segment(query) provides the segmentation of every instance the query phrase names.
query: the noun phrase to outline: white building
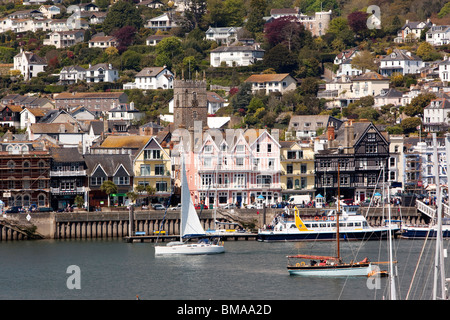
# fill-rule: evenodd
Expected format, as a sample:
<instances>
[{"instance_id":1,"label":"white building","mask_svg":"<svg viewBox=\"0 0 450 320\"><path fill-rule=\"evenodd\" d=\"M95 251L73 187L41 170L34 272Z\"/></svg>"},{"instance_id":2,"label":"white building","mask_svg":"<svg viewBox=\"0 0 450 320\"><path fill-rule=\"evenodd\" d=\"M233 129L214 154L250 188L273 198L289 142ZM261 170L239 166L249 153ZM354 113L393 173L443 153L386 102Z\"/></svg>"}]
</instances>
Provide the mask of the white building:
<instances>
[{"instance_id":1,"label":"white building","mask_svg":"<svg viewBox=\"0 0 450 320\"><path fill-rule=\"evenodd\" d=\"M79 66L68 66L62 68L59 75L59 80L61 84L72 84L86 79L86 69L83 68Z\"/></svg>"},{"instance_id":2,"label":"white building","mask_svg":"<svg viewBox=\"0 0 450 320\"><path fill-rule=\"evenodd\" d=\"M426 33L426 41L434 46L439 46L443 45L448 44L450 43L450 26L448 25L440 25L438 26L432 26Z\"/></svg>"},{"instance_id":3,"label":"white building","mask_svg":"<svg viewBox=\"0 0 450 320\"><path fill-rule=\"evenodd\" d=\"M441 98L432 100L428 106L424 108L423 122L424 130L428 132L447 130L450 124L450 119L449 115L450 109L450 101L445 98Z\"/></svg>"},{"instance_id":4,"label":"white building","mask_svg":"<svg viewBox=\"0 0 450 320\"><path fill-rule=\"evenodd\" d=\"M115 47L117 44L117 40L115 37L111 36L95 36L88 42L89 44L89 48L100 48L105 49L109 47Z\"/></svg>"},{"instance_id":5,"label":"white building","mask_svg":"<svg viewBox=\"0 0 450 320\"><path fill-rule=\"evenodd\" d=\"M421 21L412 21L406 20L405 25L404 24L397 34L397 38L393 40L398 43L414 41L419 39L426 28L431 28L432 24L429 18L427 21L419 22Z\"/></svg>"},{"instance_id":6,"label":"white building","mask_svg":"<svg viewBox=\"0 0 450 320\"><path fill-rule=\"evenodd\" d=\"M101 63L93 66L89 65L89 67L86 71L86 80L88 83L109 82L115 82L119 77L118 70L115 68L110 64L105 63Z\"/></svg>"},{"instance_id":7,"label":"white building","mask_svg":"<svg viewBox=\"0 0 450 320\"><path fill-rule=\"evenodd\" d=\"M46 61L42 58L33 53L22 51L14 57L14 65L13 70L19 70L23 76L24 80L28 80L32 78L32 77L36 77L38 73L43 72L47 65Z\"/></svg>"},{"instance_id":8,"label":"white building","mask_svg":"<svg viewBox=\"0 0 450 320\"><path fill-rule=\"evenodd\" d=\"M133 101L129 104L120 105L116 107L115 107L107 112L108 117L108 121L119 120L121 120L129 122L137 121L144 117L146 115L145 114L136 109L135 109Z\"/></svg>"},{"instance_id":9,"label":"white building","mask_svg":"<svg viewBox=\"0 0 450 320\"><path fill-rule=\"evenodd\" d=\"M210 65L213 67L218 67L223 64L230 67L235 66L248 66L253 64L257 61L263 59L264 54L264 50L259 48L258 46L222 46L215 49L211 50L210 55Z\"/></svg>"},{"instance_id":10,"label":"white building","mask_svg":"<svg viewBox=\"0 0 450 320\"><path fill-rule=\"evenodd\" d=\"M380 74L383 76L390 76L395 73L399 73L403 75L410 74L419 74L421 69L424 65L422 59L408 51L398 49L394 49L392 53L388 55L384 58L380 60Z\"/></svg>"},{"instance_id":11,"label":"white building","mask_svg":"<svg viewBox=\"0 0 450 320\"><path fill-rule=\"evenodd\" d=\"M282 94L288 91L295 90L297 86L297 81L287 73L285 74L255 74L246 79L245 82L248 82L252 84L252 92L256 93L262 90L266 94L277 92Z\"/></svg>"},{"instance_id":12,"label":"white building","mask_svg":"<svg viewBox=\"0 0 450 320\"><path fill-rule=\"evenodd\" d=\"M155 29L159 30L166 31L178 26L174 18L174 14L169 12L148 20L146 25L145 26L146 28Z\"/></svg>"},{"instance_id":13,"label":"white building","mask_svg":"<svg viewBox=\"0 0 450 320\"><path fill-rule=\"evenodd\" d=\"M237 39L237 33L240 28L230 27L221 27L217 28L209 27L205 34L206 34L206 40L216 41L220 44L230 44L236 41Z\"/></svg>"},{"instance_id":14,"label":"white building","mask_svg":"<svg viewBox=\"0 0 450 320\"><path fill-rule=\"evenodd\" d=\"M44 40L44 45L54 45L57 49L69 47L74 45L77 43L85 42L84 41L85 30L71 30L69 31L56 31L48 34Z\"/></svg>"},{"instance_id":15,"label":"white building","mask_svg":"<svg viewBox=\"0 0 450 320\"><path fill-rule=\"evenodd\" d=\"M130 83L124 84L124 89L135 89L135 88L144 90L155 89L172 89L173 87L174 74L164 66L165 67L148 67L141 70L135 77L135 83Z\"/></svg>"},{"instance_id":16,"label":"white building","mask_svg":"<svg viewBox=\"0 0 450 320\"><path fill-rule=\"evenodd\" d=\"M450 60L449 60L447 55L446 55L443 61L439 63L438 68L439 66L439 77L441 81L446 81L446 82L450 81Z\"/></svg>"}]
</instances>

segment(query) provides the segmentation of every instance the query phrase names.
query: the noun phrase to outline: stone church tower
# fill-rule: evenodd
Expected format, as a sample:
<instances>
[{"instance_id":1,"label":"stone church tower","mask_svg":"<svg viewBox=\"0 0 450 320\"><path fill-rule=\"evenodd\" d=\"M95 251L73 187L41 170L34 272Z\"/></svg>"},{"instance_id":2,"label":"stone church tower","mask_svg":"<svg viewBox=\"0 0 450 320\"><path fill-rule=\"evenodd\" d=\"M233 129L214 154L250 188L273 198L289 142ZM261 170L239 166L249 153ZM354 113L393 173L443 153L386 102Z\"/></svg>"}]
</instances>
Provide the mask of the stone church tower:
<instances>
[{"instance_id":1,"label":"stone church tower","mask_svg":"<svg viewBox=\"0 0 450 320\"><path fill-rule=\"evenodd\" d=\"M207 104L206 79L200 80L185 80L183 76L181 80L174 79L174 124L175 128L179 128L181 126L189 130L194 128L194 121L203 121L200 128L207 127Z\"/></svg>"}]
</instances>

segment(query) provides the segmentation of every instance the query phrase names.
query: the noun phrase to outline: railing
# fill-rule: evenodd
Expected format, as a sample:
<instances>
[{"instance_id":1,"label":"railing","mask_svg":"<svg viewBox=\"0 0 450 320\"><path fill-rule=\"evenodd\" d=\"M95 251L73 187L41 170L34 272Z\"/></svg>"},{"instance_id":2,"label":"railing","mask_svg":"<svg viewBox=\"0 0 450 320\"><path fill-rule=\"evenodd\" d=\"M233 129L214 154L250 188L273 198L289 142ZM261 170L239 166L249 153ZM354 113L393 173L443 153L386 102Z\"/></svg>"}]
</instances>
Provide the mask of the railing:
<instances>
[{"instance_id":1,"label":"railing","mask_svg":"<svg viewBox=\"0 0 450 320\"><path fill-rule=\"evenodd\" d=\"M86 187L75 187L77 188L70 189L52 188L50 188L50 192L53 194L68 194L79 193L83 193L86 191Z\"/></svg>"},{"instance_id":2,"label":"railing","mask_svg":"<svg viewBox=\"0 0 450 320\"><path fill-rule=\"evenodd\" d=\"M434 218L436 214L436 209L431 207L427 205L421 201L420 200L416 200L416 205L418 210L426 215L431 218ZM444 204L443 205L443 209L444 215L446 215L450 216L450 208L448 205Z\"/></svg>"},{"instance_id":3,"label":"railing","mask_svg":"<svg viewBox=\"0 0 450 320\"><path fill-rule=\"evenodd\" d=\"M71 176L86 176L86 170L78 170L74 171L68 170L64 170L60 171L50 171L50 176L52 177Z\"/></svg>"}]
</instances>

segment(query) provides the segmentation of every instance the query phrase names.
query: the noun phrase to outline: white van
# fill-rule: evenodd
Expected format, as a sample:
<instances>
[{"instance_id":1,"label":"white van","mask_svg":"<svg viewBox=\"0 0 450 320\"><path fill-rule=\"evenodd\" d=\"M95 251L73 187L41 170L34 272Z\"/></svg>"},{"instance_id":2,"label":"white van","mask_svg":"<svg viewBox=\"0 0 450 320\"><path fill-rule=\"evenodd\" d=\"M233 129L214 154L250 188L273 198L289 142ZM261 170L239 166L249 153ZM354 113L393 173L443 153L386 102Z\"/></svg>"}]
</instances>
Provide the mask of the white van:
<instances>
[{"instance_id":1,"label":"white van","mask_svg":"<svg viewBox=\"0 0 450 320\"><path fill-rule=\"evenodd\" d=\"M295 196L291 196L288 201L290 203L288 204L297 205L308 204L311 200L310 196L308 195L293 195Z\"/></svg>"}]
</instances>

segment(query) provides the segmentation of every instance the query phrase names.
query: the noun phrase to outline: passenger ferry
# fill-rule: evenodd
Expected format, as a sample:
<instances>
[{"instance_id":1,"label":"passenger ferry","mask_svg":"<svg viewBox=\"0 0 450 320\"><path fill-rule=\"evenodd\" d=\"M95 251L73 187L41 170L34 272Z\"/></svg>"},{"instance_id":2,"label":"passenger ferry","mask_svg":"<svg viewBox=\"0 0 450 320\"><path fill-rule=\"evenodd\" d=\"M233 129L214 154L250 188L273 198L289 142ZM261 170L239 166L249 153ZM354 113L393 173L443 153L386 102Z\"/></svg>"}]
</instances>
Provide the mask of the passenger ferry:
<instances>
[{"instance_id":1,"label":"passenger ferry","mask_svg":"<svg viewBox=\"0 0 450 320\"><path fill-rule=\"evenodd\" d=\"M430 226L404 226L401 231L401 237L407 239L422 239L426 238L435 239L436 237L438 226L434 224ZM442 234L443 238L450 238L450 219L444 217L442 224Z\"/></svg>"},{"instance_id":2,"label":"passenger ferry","mask_svg":"<svg viewBox=\"0 0 450 320\"><path fill-rule=\"evenodd\" d=\"M258 230L258 241L263 241L267 242L274 241L304 241L327 240L335 240L337 232L336 219L336 210L326 210L323 214L308 218L300 218L298 209L294 207L294 220L288 221L281 216L274 219L274 224L262 230ZM377 227L370 226L364 216L357 214L358 206L343 206L342 212L339 216L339 235L340 239L349 240L375 240L388 238L389 227L393 235L400 230L399 226L394 224Z\"/></svg>"}]
</instances>

